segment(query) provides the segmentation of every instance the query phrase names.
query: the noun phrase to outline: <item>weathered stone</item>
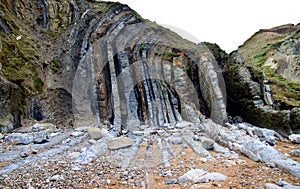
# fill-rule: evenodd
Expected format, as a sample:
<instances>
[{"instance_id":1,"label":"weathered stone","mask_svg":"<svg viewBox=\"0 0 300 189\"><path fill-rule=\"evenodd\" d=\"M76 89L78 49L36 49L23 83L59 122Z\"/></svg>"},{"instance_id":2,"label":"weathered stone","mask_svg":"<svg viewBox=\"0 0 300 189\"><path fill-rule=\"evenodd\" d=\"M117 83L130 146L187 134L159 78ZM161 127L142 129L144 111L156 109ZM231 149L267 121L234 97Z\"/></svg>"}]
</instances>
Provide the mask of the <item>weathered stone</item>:
<instances>
[{"instance_id":1,"label":"weathered stone","mask_svg":"<svg viewBox=\"0 0 300 189\"><path fill-rule=\"evenodd\" d=\"M192 122L182 121L184 122L180 122L176 124L176 128L177 128L181 129L186 127L190 127L194 125Z\"/></svg>"},{"instance_id":2,"label":"weathered stone","mask_svg":"<svg viewBox=\"0 0 300 189\"><path fill-rule=\"evenodd\" d=\"M32 126L32 130L36 132L39 131L46 131L47 133L51 133L55 131L56 129L56 125L49 123L37 123Z\"/></svg>"},{"instance_id":3,"label":"weathered stone","mask_svg":"<svg viewBox=\"0 0 300 189\"><path fill-rule=\"evenodd\" d=\"M300 164L297 162L291 159L287 159L285 160L278 160L274 161L274 162L278 168L284 170L284 171L293 175L299 178L300 178Z\"/></svg>"},{"instance_id":4,"label":"weathered stone","mask_svg":"<svg viewBox=\"0 0 300 189\"><path fill-rule=\"evenodd\" d=\"M84 132L76 131L72 133L71 136L76 137L83 136L84 134Z\"/></svg>"},{"instance_id":5,"label":"weathered stone","mask_svg":"<svg viewBox=\"0 0 300 189\"><path fill-rule=\"evenodd\" d=\"M24 158L31 155L33 152L32 147L31 146L27 146L25 147L24 147L21 149L20 156Z\"/></svg>"},{"instance_id":6,"label":"weathered stone","mask_svg":"<svg viewBox=\"0 0 300 189\"><path fill-rule=\"evenodd\" d=\"M201 142L203 146L206 150L212 150L214 147L215 141L209 138L205 137L199 137L199 139Z\"/></svg>"},{"instance_id":7,"label":"weathered stone","mask_svg":"<svg viewBox=\"0 0 300 189\"><path fill-rule=\"evenodd\" d=\"M167 180L166 183L168 185L173 184L177 184L178 182L178 180L176 179L170 179L172 180Z\"/></svg>"},{"instance_id":8,"label":"weathered stone","mask_svg":"<svg viewBox=\"0 0 300 189\"><path fill-rule=\"evenodd\" d=\"M5 139L6 141L18 144L25 144L36 143L40 143L44 142L48 140L48 136L46 132L44 131L39 131L41 132L25 133L13 133L8 135Z\"/></svg>"},{"instance_id":9,"label":"weathered stone","mask_svg":"<svg viewBox=\"0 0 300 189\"><path fill-rule=\"evenodd\" d=\"M108 147L108 149L113 150L115 150L128 147L132 146L134 143L135 142L131 139L127 137L117 137L119 138L114 138L107 141Z\"/></svg>"},{"instance_id":10,"label":"weathered stone","mask_svg":"<svg viewBox=\"0 0 300 189\"><path fill-rule=\"evenodd\" d=\"M91 127L87 129L88 135L91 137L89 138L95 139L99 139L103 137L108 133L106 129L102 129L94 127Z\"/></svg>"},{"instance_id":11,"label":"weathered stone","mask_svg":"<svg viewBox=\"0 0 300 189\"><path fill-rule=\"evenodd\" d=\"M283 188L275 184L270 183L266 183L265 188L268 189L281 189Z\"/></svg>"},{"instance_id":12,"label":"weathered stone","mask_svg":"<svg viewBox=\"0 0 300 189\"><path fill-rule=\"evenodd\" d=\"M190 170L186 173L178 178L178 182L184 182L191 181L196 183L200 181L202 176L208 173L207 172L205 169L192 169Z\"/></svg>"},{"instance_id":13,"label":"weathered stone","mask_svg":"<svg viewBox=\"0 0 300 189\"><path fill-rule=\"evenodd\" d=\"M300 144L300 134L293 134L289 136L289 138L291 141L291 142L295 143Z\"/></svg>"},{"instance_id":14,"label":"weathered stone","mask_svg":"<svg viewBox=\"0 0 300 189\"><path fill-rule=\"evenodd\" d=\"M80 153L81 152L73 152L68 155L68 157L72 159L75 159L79 157Z\"/></svg>"},{"instance_id":15,"label":"weathered stone","mask_svg":"<svg viewBox=\"0 0 300 189\"><path fill-rule=\"evenodd\" d=\"M260 128L255 127L252 132L253 132L253 134L257 135L260 139L267 142L272 145L275 145L276 144L275 133L273 130Z\"/></svg>"},{"instance_id":16,"label":"weathered stone","mask_svg":"<svg viewBox=\"0 0 300 189\"><path fill-rule=\"evenodd\" d=\"M216 172L210 172L212 173L208 173L203 176L202 176L199 178L200 180L205 179L211 181L223 181L227 180L227 176L224 175Z\"/></svg>"},{"instance_id":17,"label":"weathered stone","mask_svg":"<svg viewBox=\"0 0 300 189\"><path fill-rule=\"evenodd\" d=\"M290 153L291 157L292 156L300 157L300 149L296 150L292 150Z\"/></svg>"},{"instance_id":18,"label":"weathered stone","mask_svg":"<svg viewBox=\"0 0 300 189\"><path fill-rule=\"evenodd\" d=\"M60 181L64 180L64 177L61 175L53 175L50 180L53 181Z\"/></svg>"},{"instance_id":19,"label":"weathered stone","mask_svg":"<svg viewBox=\"0 0 300 189\"><path fill-rule=\"evenodd\" d=\"M183 143L183 138L179 136L175 137L177 136L171 136L167 138L167 139L169 143L174 145L178 145Z\"/></svg>"}]
</instances>

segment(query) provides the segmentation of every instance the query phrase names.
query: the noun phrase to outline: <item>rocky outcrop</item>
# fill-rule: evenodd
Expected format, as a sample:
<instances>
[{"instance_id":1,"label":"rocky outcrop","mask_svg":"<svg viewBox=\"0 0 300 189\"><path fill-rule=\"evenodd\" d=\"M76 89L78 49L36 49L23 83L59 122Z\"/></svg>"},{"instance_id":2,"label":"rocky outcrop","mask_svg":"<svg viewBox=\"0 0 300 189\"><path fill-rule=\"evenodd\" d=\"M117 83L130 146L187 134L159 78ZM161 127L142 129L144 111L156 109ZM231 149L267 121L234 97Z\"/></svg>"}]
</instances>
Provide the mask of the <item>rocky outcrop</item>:
<instances>
[{"instance_id":1,"label":"rocky outcrop","mask_svg":"<svg viewBox=\"0 0 300 189\"><path fill-rule=\"evenodd\" d=\"M21 106L20 108L21 102L21 92L18 86L0 77L0 132L7 132L11 130L21 126Z\"/></svg>"},{"instance_id":2,"label":"rocky outcrop","mask_svg":"<svg viewBox=\"0 0 300 189\"><path fill-rule=\"evenodd\" d=\"M263 70L258 71L257 69L251 66L247 65L243 56L235 51L228 55L223 51L222 51L218 45L214 44L206 43L215 57L220 57L218 62L222 68L223 74L225 80L227 93L227 98L228 102L227 107L228 112L234 115L242 116L243 120L258 126L276 130L283 135L287 136L294 132L298 132L300 125L298 111L299 108L296 107L292 109L279 109L274 98L273 85L272 81L267 80L272 78L268 77Z\"/></svg>"},{"instance_id":3,"label":"rocky outcrop","mask_svg":"<svg viewBox=\"0 0 300 189\"><path fill-rule=\"evenodd\" d=\"M230 111L234 113L242 116L245 121L252 123L259 126L268 128L276 130L282 134L287 135L291 134L292 130L291 129L292 122L290 118L290 111L286 110L275 110L273 107L273 102L271 90L267 80L263 72L250 72L248 68L245 66L242 58L236 58L241 55L235 52L230 55L226 70L224 74L227 88L227 93L228 95ZM296 122L294 128L300 127Z\"/></svg>"},{"instance_id":4,"label":"rocky outcrop","mask_svg":"<svg viewBox=\"0 0 300 189\"><path fill-rule=\"evenodd\" d=\"M215 59L205 44L197 45L183 39L169 30L163 28L142 18L127 6L112 3L84 1L42 1L35 4L30 2L4 4L6 15L15 20L17 24L34 32L33 36L24 36L18 39L20 43L28 37L34 37L41 42L41 53L47 53L47 57L37 52L38 60L33 60L42 67L36 70L38 79L33 81L38 87L38 93L23 96L24 102L23 116L39 121L43 120L54 122L58 125L98 125L102 122L110 122L112 132L119 135L122 129L128 130L145 123L156 127L168 123L174 123L184 120L200 122L199 117L195 117L193 112L198 111L218 123L222 123L227 120L226 105L226 91L224 81ZM24 84L30 82L27 77L21 79L27 82L18 83L26 93L30 88ZM5 73L9 67L3 67ZM25 24L31 25L30 29ZM11 33L17 32L11 29ZM29 17L21 22L25 17Z\"/></svg>"},{"instance_id":5,"label":"rocky outcrop","mask_svg":"<svg viewBox=\"0 0 300 189\"><path fill-rule=\"evenodd\" d=\"M239 47L238 52L244 56L246 65L256 70L264 71L270 83L273 93L274 103L277 109L286 110L290 110L294 107L299 107L299 95L300 97L299 88L299 42L299 25L288 24L269 29L260 30L256 33L241 46Z\"/></svg>"}]
</instances>

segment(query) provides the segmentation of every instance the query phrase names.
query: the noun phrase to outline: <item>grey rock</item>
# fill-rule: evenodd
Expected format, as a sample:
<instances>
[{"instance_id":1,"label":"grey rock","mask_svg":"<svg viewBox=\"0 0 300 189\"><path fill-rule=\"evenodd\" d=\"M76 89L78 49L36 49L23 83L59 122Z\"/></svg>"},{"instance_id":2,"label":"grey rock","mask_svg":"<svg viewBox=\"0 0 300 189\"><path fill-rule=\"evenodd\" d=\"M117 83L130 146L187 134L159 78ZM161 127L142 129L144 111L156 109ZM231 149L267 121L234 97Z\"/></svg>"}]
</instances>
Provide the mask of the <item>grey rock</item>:
<instances>
[{"instance_id":1,"label":"grey rock","mask_svg":"<svg viewBox=\"0 0 300 189\"><path fill-rule=\"evenodd\" d=\"M36 132L39 131L45 131L49 133L53 133L56 129L56 125L49 123L37 123L32 126L32 130Z\"/></svg>"},{"instance_id":2,"label":"grey rock","mask_svg":"<svg viewBox=\"0 0 300 189\"><path fill-rule=\"evenodd\" d=\"M270 183L266 183L265 188L268 189L281 189L283 188L275 184Z\"/></svg>"},{"instance_id":3,"label":"grey rock","mask_svg":"<svg viewBox=\"0 0 300 189\"><path fill-rule=\"evenodd\" d=\"M203 146L206 150L210 150L214 148L215 141L209 138L205 137L199 137L199 139L201 142Z\"/></svg>"},{"instance_id":4,"label":"grey rock","mask_svg":"<svg viewBox=\"0 0 300 189\"><path fill-rule=\"evenodd\" d=\"M72 133L71 136L76 137L83 136L84 134L84 132L76 131Z\"/></svg>"},{"instance_id":5,"label":"grey rock","mask_svg":"<svg viewBox=\"0 0 300 189\"><path fill-rule=\"evenodd\" d=\"M115 150L128 147L132 146L134 143L135 142L131 139L127 137L117 137L119 138L114 138L107 141L108 147L108 149L113 150Z\"/></svg>"},{"instance_id":6,"label":"grey rock","mask_svg":"<svg viewBox=\"0 0 300 189\"><path fill-rule=\"evenodd\" d=\"M90 127L87 129L88 135L91 137L89 138L95 139L99 139L103 137L108 133L107 130L102 128L102 129L94 127Z\"/></svg>"},{"instance_id":7,"label":"grey rock","mask_svg":"<svg viewBox=\"0 0 300 189\"><path fill-rule=\"evenodd\" d=\"M282 155L272 147L266 145L258 140L251 140L244 143L240 150L242 152L252 159L256 161L263 161L263 162L271 164L273 160L280 160L282 157Z\"/></svg>"},{"instance_id":8,"label":"grey rock","mask_svg":"<svg viewBox=\"0 0 300 189\"><path fill-rule=\"evenodd\" d=\"M29 146L23 147L21 150L20 155L22 158L30 156L33 152L32 148L29 144Z\"/></svg>"},{"instance_id":9,"label":"grey rock","mask_svg":"<svg viewBox=\"0 0 300 189\"><path fill-rule=\"evenodd\" d=\"M183 138L186 143L194 150L194 152L200 156L203 156L208 157L213 159L213 157L203 146L200 142L195 141L189 136L187 136L183 135Z\"/></svg>"},{"instance_id":10,"label":"grey rock","mask_svg":"<svg viewBox=\"0 0 300 189\"><path fill-rule=\"evenodd\" d=\"M183 143L183 138L179 136L178 137L172 136L168 137L167 139L169 143L174 145L178 145Z\"/></svg>"},{"instance_id":11,"label":"grey rock","mask_svg":"<svg viewBox=\"0 0 300 189\"><path fill-rule=\"evenodd\" d=\"M297 162L291 159L288 159L284 160L278 160L274 161L274 162L278 168L284 170L284 171L293 175L297 177L298 178L300 178L300 164Z\"/></svg>"},{"instance_id":12,"label":"grey rock","mask_svg":"<svg viewBox=\"0 0 300 189\"><path fill-rule=\"evenodd\" d=\"M216 172L210 172L212 173L207 173L207 174L199 178L200 180L205 179L211 181L223 181L227 180L227 176L224 175Z\"/></svg>"},{"instance_id":13,"label":"grey rock","mask_svg":"<svg viewBox=\"0 0 300 189\"><path fill-rule=\"evenodd\" d=\"M170 179L172 180L167 180L166 183L168 185L173 184L177 184L178 182L178 180L176 179Z\"/></svg>"},{"instance_id":14,"label":"grey rock","mask_svg":"<svg viewBox=\"0 0 300 189\"><path fill-rule=\"evenodd\" d=\"M50 180L51 181L60 181L64 180L64 177L61 175L53 175Z\"/></svg>"},{"instance_id":15,"label":"grey rock","mask_svg":"<svg viewBox=\"0 0 300 189\"><path fill-rule=\"evenodd\" d=\"M48 140L48 136L46 132L44 131L39 131L41 132L25 133L13 133L8 135L5 139L6 141L18 144L24 144L26 145L32 143L40 143L44 142Z\"/></svg>"},{"instance_id":16,"label":"grey rock","mask_svg":"<svg viewBox=\"0 0 300 189\"><path fill-rule=\"evenodd\" d=\"M288 184L283 188L288 189L300 189L300 186L290 185L292 184Z\"/></svg>"},{"instance_id":17,"label":"grey rock","mask_svg":"<svg viewBox=\"0 0 300 189\"><path fill-rule=\"evenodd\" d=\"M72 159L75 159L79 157L80 153L81 152L73 152L68 155L68 157Z\"/></svg>"},{"instance_id":18,"label":"grey rock","mask_svg":"<svg viewBox=\"0 0 300 189\"><path fill-rule=\"evenodd\" d=\"M289 183L286 182L280 179L278 182L278 186L283 187L289 184Z\"/></svg>"},{"instance_id":19,"label":"grey rock","mask_svg":"<svg viewBox=\"0 0 300 189\"><path fill-rule=\"evenodd\" d=\"M186 173L178 178L178 182L184 182L191 181L195 183L200 182L201 178L201 176L205 175L206 173L207 175L207 170L203 169L192 169L190 170Z\"/></svg>"},{"instance_id":20,"label":"grey rock","mask_svg":"<svg viewBox=\"0 0 300 189\"><path fill-rule=\"evenodd\" d=\"M176 128L177 128L181 129L187 127L191 127L195 125L191 122L183 121L184 122L180 122L176 124Z\"/></svg>"},{"instance_id":21,"label":"grey rock","mask_svg":"<svg viewBox=\"0 0 300 189\"><path fill-rule=\"evenodd\" d=\"M300 144L300 134L293 134L289 136L290 141L294 143Z\"/></svg>"},{"instance_id":22,"label":"grey rock","mask_svg":"<svg viewBox=\"0 0 300 189\"><path fill-rule=\"evenodd\" d=\"M94 139L90 139L87 141L91 144L96 144L98 142Z\"/></svg>"},{"instance_id":23,"label":"grey rock","mask_svg":"<svg viewBox=\"0 0 300 189\"><path fill-rule=\"evenodd\" d=\"M291 157L292 156L300 157L300 149L296 150L292 150L290 153Z\"/></svg>"},{"instance_id":24,"label":"grey rock","mask_svg":"<svg viewBox=\"0 0 300 189\"><path fill-rule=\"evenodd\" d=\"M275 145L276 144L276 140L274 134L275 136L275 131L272 130L259 128L255 127L255 129L253 131L254 134L258 136L261 140L265 141L272 145Z\"/></svg>"}]
</instances>

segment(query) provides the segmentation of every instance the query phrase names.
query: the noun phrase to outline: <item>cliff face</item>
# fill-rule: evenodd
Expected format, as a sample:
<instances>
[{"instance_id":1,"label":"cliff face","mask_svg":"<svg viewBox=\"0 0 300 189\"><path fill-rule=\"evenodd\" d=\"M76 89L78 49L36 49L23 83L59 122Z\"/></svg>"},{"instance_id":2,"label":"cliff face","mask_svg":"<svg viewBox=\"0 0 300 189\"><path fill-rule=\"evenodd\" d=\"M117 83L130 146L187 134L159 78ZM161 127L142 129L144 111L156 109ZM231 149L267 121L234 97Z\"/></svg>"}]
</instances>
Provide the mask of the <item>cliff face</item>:
<instances>
[{"instance_id":1,"label":"cliff face","mask_svg":"<svg viewBox=\"0 0 300 189\"><path fill-rule=\"evenodd\" d=\"M239 46L238 52L244 56L246 65L258 70L264 71L270 83L273 93L274 103L278 109L291 109L294 107L300 106L300 92L299 57L300 53L299 49L299 35L300 25L285 25L269 29L261 30L255 34L240 47Z\"/></svg>"},{"instance_id":2,"label":"cliff face","mask_svg":"<svg viewBox=\"0 0 300 189\"><path fill-rule=\"evenodd\" d=\"M185 120L198 123L206 117L220 124L227 121L227 111L242 116L246 121L263 127L267 127L288 134L299 129L299 76L298 72L299 40L299 26L288 25L261 31L250 38L238 51L242 56L235 52L228 55L218 47L208 43L194 44L183 39L174 33L142 18L127 6L116 3L78 0L60 1L45 0L41 1L1 1L0 24L1 45L0 60L0 82L3 92L0 96L0 119L1 131L5 132L25 124L24 120L30 119L55 123L62 127L106 124L111 125L110 130L116 135L143 124L150 125L154 127ZM226 108L227 98L229 103Z\"/></svg>"},{"instance_id":3,"label":"cliff face","mask_svg":"<svg viewBox=\"0 0 300 189\"><path fill-rule=\"evenodd\" d=\"M123 130L143 124L158 126L167 123L174 123L183 119L199 123L203 114L220 124L227 120L225 86L216 61L208 48L203 44L196 45L181 38L170 31L143 19L135 12L125 5L110 3L86 1L1 1L2 10L1 31L2 50L1 55L1 76L20 89L22 97L20 111L23 118L55 122L61 125L99 124L108 121L112 126L111 131L117 135ZM22 120L14 118L9 120L17 120L15 126L19 126ZM2 126L2 132L9 125L5 122ZM6 114L1 114L3 120L8 120ZM3 99L2 104L7 103Z\"/></svg>"}]
</instances>

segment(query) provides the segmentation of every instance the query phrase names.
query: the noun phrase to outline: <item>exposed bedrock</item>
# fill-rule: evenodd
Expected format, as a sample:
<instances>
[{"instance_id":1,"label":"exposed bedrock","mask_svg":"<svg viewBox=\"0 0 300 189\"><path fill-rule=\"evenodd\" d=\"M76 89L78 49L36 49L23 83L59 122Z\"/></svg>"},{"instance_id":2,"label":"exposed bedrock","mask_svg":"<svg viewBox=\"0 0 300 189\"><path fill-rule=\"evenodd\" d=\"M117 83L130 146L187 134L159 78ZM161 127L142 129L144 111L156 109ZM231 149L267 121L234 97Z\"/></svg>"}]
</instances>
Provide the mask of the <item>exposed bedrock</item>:
<instances>
[{"instance_id":1,"label":"exposed bedrock","mask_svg":"<svg viewBox=\"0 0 300 189\"><path fill-rule=\"evenodd\" d=\"M151 23L140 20L127 6L120 5L111 8L107 14L90 23L87 33L88 38L83 44L79 64L73 82L72 90L73 100L73 110L78 122L88 119L95 124L106 121L114 125L113 130L117 133L121 132L121 127L129 129L144 123L154 126L160 126L165 123L175 123L183 119L191 121L195 119L185 108L192 107L193 111L200 111L219 124L227 120L226 107L226 93L223 79L216 62L209 50L204 44L196 45L182 39L170 31Z\"/></svg>"}]
</instances>

